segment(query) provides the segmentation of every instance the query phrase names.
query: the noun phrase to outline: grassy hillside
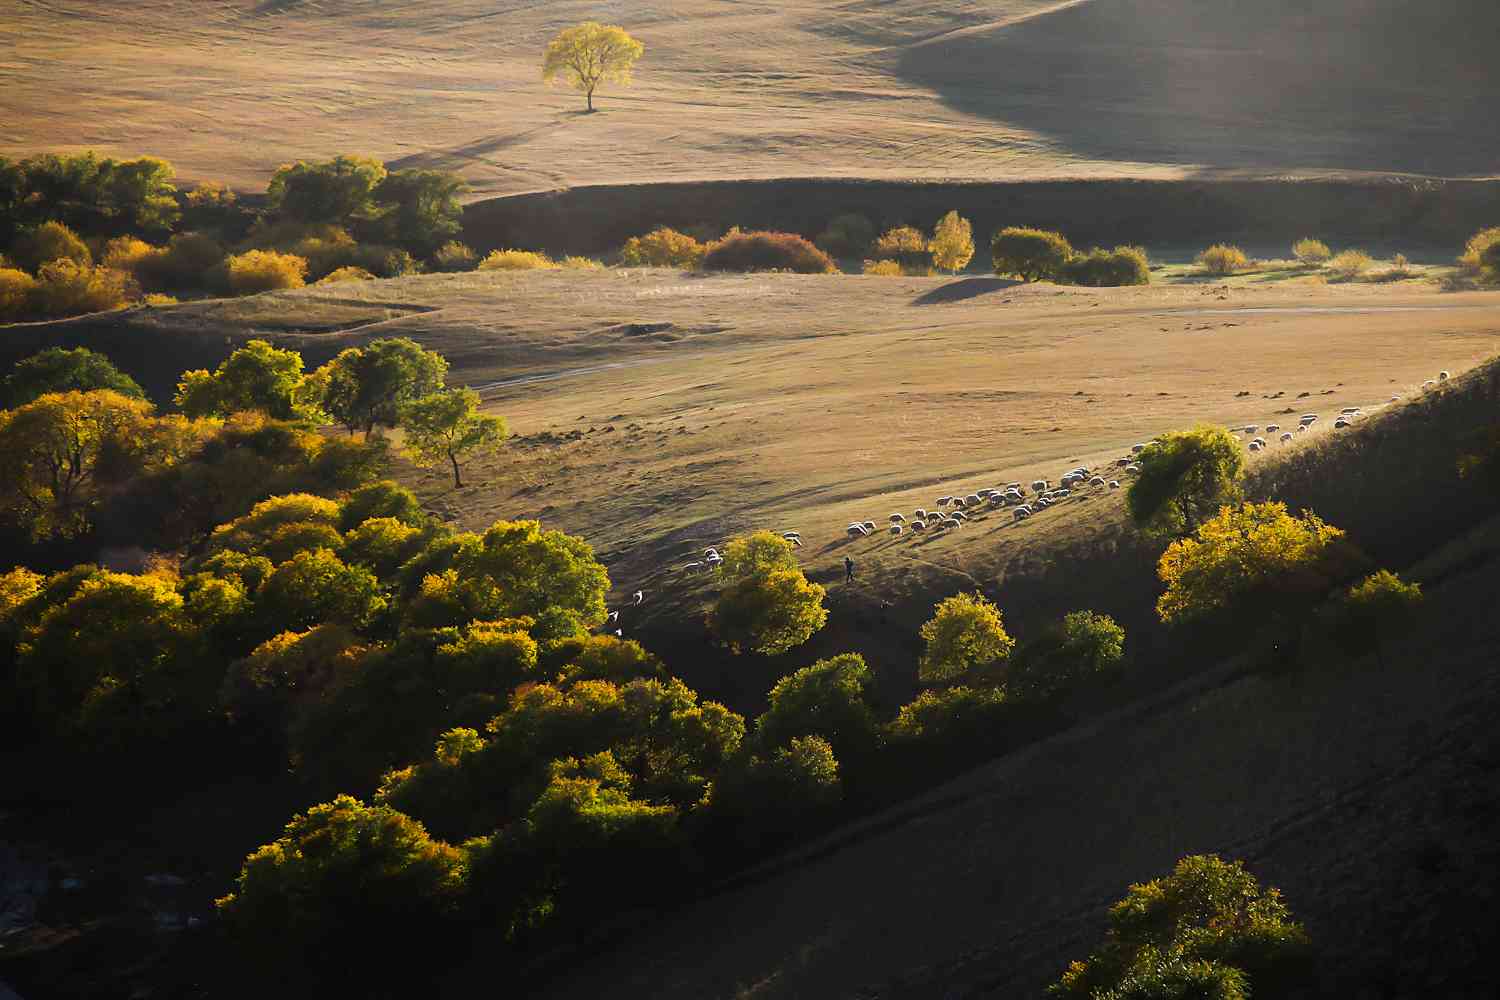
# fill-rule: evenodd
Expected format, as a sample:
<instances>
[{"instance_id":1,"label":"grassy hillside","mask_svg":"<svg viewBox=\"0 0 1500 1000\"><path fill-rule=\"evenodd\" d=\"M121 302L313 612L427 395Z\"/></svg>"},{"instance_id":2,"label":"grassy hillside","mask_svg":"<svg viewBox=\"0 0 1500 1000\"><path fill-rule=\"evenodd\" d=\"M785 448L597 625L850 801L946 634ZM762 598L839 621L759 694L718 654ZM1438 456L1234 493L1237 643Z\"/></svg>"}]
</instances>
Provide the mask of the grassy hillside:
<instances>
[{"instance_id":1,"label":"grassy hillside","mask_svg":"<svg viewBox=\"0 0 1500 1000\"><path fill-rule=\"evenodd\" d=\"M86 4L24 0L0 14L0 153L90 148L112 153L158 152L177 163L185 176L258 188L275 165L294 158L364 151L400 165L426 164L460 171L484 194L645 180L801 176L1014 178L1052 176L1183 177L1213 170L1261 174L1415 172L1444 176L1493 174L1500 150L1483 101L1497 89L1494 64L1481 50L1498 29L1493 4L1462 0L1429 9L1392 0L1339 0L1311 14L1288 0L1252 5L1181 0L961 0L949 3L872 0L745 5L724 0L670 0L650 5L478 0L100 0ZM577 95L540 84L540 50L559 27L589 17L622 22L647 43L634 90L605 92L600 115L581 115Z\"/></svg>"}]
</instances>

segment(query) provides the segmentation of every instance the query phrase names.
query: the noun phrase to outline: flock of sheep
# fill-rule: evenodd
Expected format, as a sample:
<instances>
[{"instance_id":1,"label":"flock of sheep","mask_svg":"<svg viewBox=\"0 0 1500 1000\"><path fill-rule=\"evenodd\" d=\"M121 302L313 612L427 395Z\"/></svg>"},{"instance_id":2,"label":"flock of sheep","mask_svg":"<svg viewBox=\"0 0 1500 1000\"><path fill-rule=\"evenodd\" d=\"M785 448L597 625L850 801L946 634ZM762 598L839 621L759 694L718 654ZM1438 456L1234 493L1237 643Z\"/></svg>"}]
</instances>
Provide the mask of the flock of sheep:
<instances>
[{"instance_id":1,"label":"flock of sheep","mask_svg":"<svg viewBox=\"0 0 1500 1000\"><path fill-rule=\"evenodd\" d=\"M1301 415L1298 425L1293 431L1283 430L1280 425L1273 423L1267 424L1264 429L1266 434L1279 434L1277 440L1283 445L1292 442L1297 434L1306 433L1319 419L1318 413L1306 413ZM1229 425L1230 432L1241 432L1251 438L1247 446L1250 452L1266 451L1270 444L1266 437L1258 436L1260 429L1259 424L1241 425ZM1366 415L1360 406L1344 407L1333 423L1335 429L1347 428ZM1422 382L1422 389L1426 390L1451 377L1447 370L1440 372L1437 378ZM1398 394L1391 396L1387 405L1398 403L1402 397Z\"/></svg>"}]
</instances>

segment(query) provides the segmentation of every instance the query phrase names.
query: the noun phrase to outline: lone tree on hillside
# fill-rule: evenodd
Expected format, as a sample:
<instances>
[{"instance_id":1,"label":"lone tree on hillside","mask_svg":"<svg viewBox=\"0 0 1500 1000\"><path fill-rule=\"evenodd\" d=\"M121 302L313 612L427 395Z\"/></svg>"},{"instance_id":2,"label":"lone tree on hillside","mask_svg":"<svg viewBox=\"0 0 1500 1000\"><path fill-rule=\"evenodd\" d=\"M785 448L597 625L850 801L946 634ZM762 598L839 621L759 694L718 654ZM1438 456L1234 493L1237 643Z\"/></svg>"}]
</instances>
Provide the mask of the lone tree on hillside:
<instances>
[{"instance_id":1,"label":"lone tree on hillside","mask_svg":"<svg viewBox=\"0 0 1500 1000\"><path fill-rule=\"evenodd\" d=\"M460 456L485 453L497 449L508 433L504 418L478 413L479 395L473 390L466 387L440 391L403 404L399 412L400 422L406 433L406 449L419 464L431 466L446 458L451 463L455 488L462 487L459 462Z\"/></svg>"},{"instance_id":2,"label":"lone tree on hillside","mask_svg":"<svg viewBox=\"0 0 1500 1000\"><path fill-rule=\"evenodd\" d=\"M955 211L951 211L938 222L930 246L934 265L950 272L962 271L973 258L975 250L971 223Z\"/></svg>"},{"instance_id":3,"label":"lone tree on hillside","mask_svg":"<svg viewBox=\"0 0 1500 1000\"><path fill-rule=\"evenodd\" d=\"M1007 227L994 233L991 244L994 269L998 275L1013 274L1027 282L1055 278L1073 255L1071 244L1059 233L1024 227Z\"/></svg>"},{"instance_id":4,"label":"lone tree on hillside","mask_svg":"<svg viewBox=\"0 0 1500 1000\"><path fill-rule=\"evenodd\" d=\"M542 71L543 81L550 82L560 77L585 94L589 112L594 112L593 95L601 83L610 82L629 85L632 67L643 55L644 45L618 26L609 26L590 21L562 30L547 47Z\"/></svg>"}]
</instances>

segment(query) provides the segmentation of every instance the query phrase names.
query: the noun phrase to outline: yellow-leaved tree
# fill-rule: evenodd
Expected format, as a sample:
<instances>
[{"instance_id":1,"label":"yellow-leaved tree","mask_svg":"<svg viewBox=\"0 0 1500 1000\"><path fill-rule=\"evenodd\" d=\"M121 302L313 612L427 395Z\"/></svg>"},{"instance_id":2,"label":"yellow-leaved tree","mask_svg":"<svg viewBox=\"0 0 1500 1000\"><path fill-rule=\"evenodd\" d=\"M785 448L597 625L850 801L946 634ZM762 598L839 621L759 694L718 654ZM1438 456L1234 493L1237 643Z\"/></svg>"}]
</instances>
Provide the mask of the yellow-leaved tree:
<instances>
[{"instance_id":1,"label":"yellow-leaved tree","mask_svg":"<svg viewBox=\"0 0 1500 1000\"><path fill-rule=\"evenodd\" d=\"M930 247L935 267L952 272L960 271L968 265L975 253L971 223L955 211L951 211L938 222Z\"/></svg>"},{"instance_id":2,"label":"yellow-leaved tree","mask_svg":"<svg viewBox=\"0 0 1500 1000\"><path fill-rule=\"evenodd\" d=\"M919 678L926 683L954 682L975 671L1007 659L1015 645L1013 638L1005 631L999 609L982 595L959 593L938 603L933 617L921 627L920 634L926 644L919 666Z\"/></svg>"},{"instance_id":3,"label":"yellow-leaved tree","mask_svg":"<svg viewBox=\"0 0 1500 1000\"><path fill-rule=\"evenodd\" d=\"M545 53L542 74L544 81L551 82L560 78L576 89L585 93L589 112L594 111L593 94L602 83L608 82L629 85L632 68L644 53L644 45L620 27L590 21L562 30L549 44Z\"/></svg>"}]
</instances>

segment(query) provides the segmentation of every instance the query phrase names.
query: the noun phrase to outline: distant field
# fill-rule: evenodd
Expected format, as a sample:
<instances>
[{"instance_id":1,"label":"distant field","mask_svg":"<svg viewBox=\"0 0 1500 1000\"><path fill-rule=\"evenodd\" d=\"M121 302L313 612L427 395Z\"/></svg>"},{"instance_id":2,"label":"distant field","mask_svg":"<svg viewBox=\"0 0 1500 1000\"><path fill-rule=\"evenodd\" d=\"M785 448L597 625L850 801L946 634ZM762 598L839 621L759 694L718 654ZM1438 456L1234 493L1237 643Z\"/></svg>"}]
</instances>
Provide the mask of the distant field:
<instances>
[{"instance_id":1,"label":"distant field","mask_svg":"<svg viewBox=\"0 0 1500 1000\"><path fill-rule=\"evenodd\" d=\"M218 179L255 191L281 161L352 151L458 171L473 181L476 196L608 182L803 176L964 178L1282 176L1407 172L1438 176L1494 175L1500 155L1492 101L1500 81L1490 48L1500 29L1500 10L1483 0L1456 0L1428 6L1385 0L1308 5L1288 0L1247 5L1237 0L874 0L748 4L719 0L664 0L654 4L467 0L18 0L0 15L0 154L92 148L115 154L153 152L172 159L188 179ZM634 89L603 93L600 115L581 115L577 95L539 82L540 50L557 28L590 16L624 24L648 45Z\"/></svg>"}]
</instances>

